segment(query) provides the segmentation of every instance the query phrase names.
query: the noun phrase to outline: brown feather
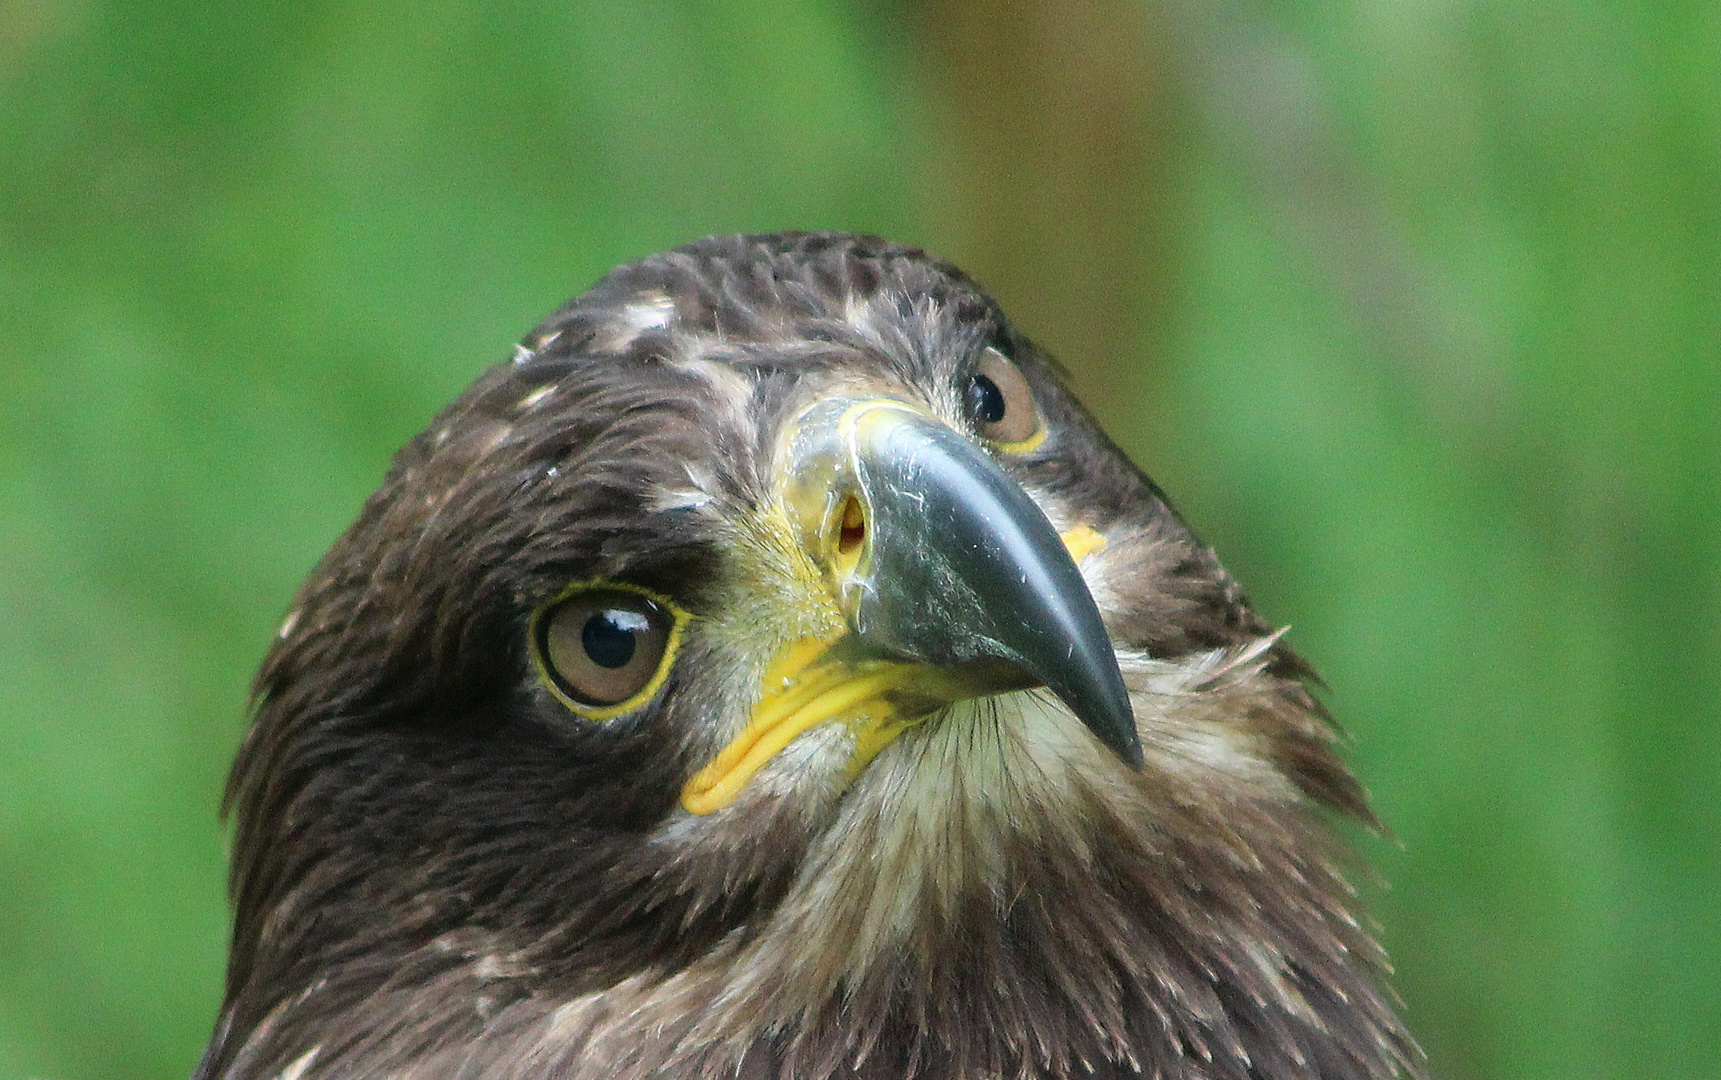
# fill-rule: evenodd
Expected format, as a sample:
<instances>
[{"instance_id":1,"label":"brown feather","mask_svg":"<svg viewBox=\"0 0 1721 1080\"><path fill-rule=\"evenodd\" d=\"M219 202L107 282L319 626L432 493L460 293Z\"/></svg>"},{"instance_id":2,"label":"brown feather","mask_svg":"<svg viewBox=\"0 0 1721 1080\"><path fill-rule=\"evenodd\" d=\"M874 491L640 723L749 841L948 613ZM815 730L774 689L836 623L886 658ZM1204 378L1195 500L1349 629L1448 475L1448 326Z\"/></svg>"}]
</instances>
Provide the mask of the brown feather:
<instances>
[{"instance_id":1,"label":"brown feather","mask_svg":"<svg viewBox=\"0 0 1721 1080\"><path fill-rule=\"evenodd\" d=\"M1395 1015L1378 950L1355 916L1324 812L1374 822L1303 660L1281 643L1153 484L1100 433L1049 363L963 274L917 250L868 237L798 233L710 239L621 268L556 313L401 451L379 491L306 582L256 681L256 715L232 774L234 932L226 1005L198 1077L898 1077L1378 1078L1421 1075L1420 1052ZM1113 540L1086 568L1132 693L1148 765L1136 775L1076 734L1054 699L1031 691L959 706L896 741L846 790L757 795L732 814L690 821L676 795L710 748L712 718L744 706L735 644L720 632L752 542L741 523L770 497L767 465L778 426L819 380L858 370L912 389L939 415L958 415L962 366L989 344L1016 358L1053 433L1047 450L1004 465L1049 514L1102 528ZM530 614L570 582L620 578L671 596L698 617L666 686L650 706L609 724L581 720L536 682L524 648Z\"/></svg>"}]
</instances>

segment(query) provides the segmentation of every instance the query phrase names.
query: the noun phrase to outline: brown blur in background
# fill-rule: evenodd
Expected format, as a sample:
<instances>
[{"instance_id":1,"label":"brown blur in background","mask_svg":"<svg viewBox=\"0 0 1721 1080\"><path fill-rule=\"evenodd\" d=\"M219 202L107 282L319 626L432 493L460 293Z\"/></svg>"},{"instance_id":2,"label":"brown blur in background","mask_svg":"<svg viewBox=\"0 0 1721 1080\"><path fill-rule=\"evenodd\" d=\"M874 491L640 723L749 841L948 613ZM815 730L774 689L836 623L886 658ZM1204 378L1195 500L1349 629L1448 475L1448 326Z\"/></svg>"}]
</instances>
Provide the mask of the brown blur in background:
<instances>
[{"instance_id":1,"label":"brown blur in background","mask_svg":"<svg viewBox=\"0 0 1721 1080\"><path fill-rule=\"evenodd\" d=\"M1400 843L1358 837L1389 887L1365 882L1414 1027L1444 1080L1708 1080L1721 1074L1721 39L1721 5L1620 0L1321 0L1279 5L1241 0L703 0L316 0L298 5L180 0L0 0L0 1078L169 1078L189 1072L216 1013L226 935L219 788L244 722L246 684L297 582L351 518L398 446L538 318L616 263L711 232L842 227L920 243L966 266L1071 370L1077 389L1327 677L1356 764Z\"/></svg>"}]
</instances>

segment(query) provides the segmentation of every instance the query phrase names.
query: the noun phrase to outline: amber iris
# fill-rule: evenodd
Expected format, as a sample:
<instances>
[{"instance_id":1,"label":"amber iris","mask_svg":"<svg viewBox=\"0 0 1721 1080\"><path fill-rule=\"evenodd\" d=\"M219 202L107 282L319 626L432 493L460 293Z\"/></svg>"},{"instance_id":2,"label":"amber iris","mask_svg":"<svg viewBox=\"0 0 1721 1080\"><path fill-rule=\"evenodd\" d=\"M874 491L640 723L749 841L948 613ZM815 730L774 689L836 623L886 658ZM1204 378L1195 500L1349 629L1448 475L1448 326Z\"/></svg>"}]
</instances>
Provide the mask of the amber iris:
<instances>
[{"instance_id":1,"label":"amber iris","mask_svg":"<svg viewBox=\"0 0 1721 1080\"><path fill-rule=\"evenodd\" d=\"M657 672L666 650L673 620L669 612L646 595L624 590L597 588L573 594L545 612L539 620L537 646L546 671L564 694L575 702L596 707L619 704L646 688Z\"/></svg>"},{"instance_id":2,"label":"amber iris","mask_svg":"<svg viewBox=\"0 0 1721 1080\"><path fill-rule=\"evenodd\" d=\"M981 436L998 443L1017 444L1032 440L1039 430L1040 421L1031 388L1021 370L997 349L989 347L981 353L965 390L966 404L971 418Z\"/></svg>"}]
</instances>

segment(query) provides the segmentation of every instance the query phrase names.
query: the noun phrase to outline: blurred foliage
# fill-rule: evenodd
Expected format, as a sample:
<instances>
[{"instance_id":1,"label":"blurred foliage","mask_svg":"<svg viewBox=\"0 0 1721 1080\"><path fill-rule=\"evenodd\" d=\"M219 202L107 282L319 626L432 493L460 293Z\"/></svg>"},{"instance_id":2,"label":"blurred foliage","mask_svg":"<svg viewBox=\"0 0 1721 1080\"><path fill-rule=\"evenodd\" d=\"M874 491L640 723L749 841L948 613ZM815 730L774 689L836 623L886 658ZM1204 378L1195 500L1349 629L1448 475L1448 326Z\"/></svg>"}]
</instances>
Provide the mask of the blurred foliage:
<instances>
[{"instance_id":1,"label":"blurred foliage","mask_svg":"<svg viewBox=\"0 0 1721 1080\"><path fill-rule=\"evenodd\" d=\"M1721 7L1622 0L1114 4L1078 20L1057 3L607 2L327 0L311 4L0 0L0 828L0 1077L173 1078L193 1066L218 1004L225 924L218 791L243 722L246 681L297 581L351 517L399 444L536 319L617 262L709 232L852 227L925 243L966 263L1071 367L1111 426L1327 675L1357 763L1403 846L1362 841L1393 888L1372 891L1412 1021L1445 1079L1714 1077L1721 1050Z\"/></svg>"}]
</instances>

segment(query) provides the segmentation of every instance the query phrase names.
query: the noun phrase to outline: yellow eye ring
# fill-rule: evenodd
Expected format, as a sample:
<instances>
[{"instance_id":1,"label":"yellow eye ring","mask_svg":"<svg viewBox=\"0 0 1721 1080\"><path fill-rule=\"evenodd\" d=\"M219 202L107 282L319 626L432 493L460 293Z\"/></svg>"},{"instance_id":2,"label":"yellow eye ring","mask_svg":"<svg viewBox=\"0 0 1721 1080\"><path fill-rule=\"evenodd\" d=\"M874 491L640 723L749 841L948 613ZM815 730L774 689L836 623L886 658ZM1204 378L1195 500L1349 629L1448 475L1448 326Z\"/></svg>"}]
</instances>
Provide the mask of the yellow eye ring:
<instances>
[{"instance_id":1,"label":"yellow eye ring","mask_svg":"<svg viewBox=\"0 0 1721 1080\"><path fill-rule=\"evenodd\" d=\"M978 357L964 391L964 403L979 435L996 450L1013 454L1029 453L1046 439L1047 430L1031 386L1018 366L996 347L986 347Z\"/></svg>"},{"instance_id":2,"label":"yellow eye ring","mask_svg":"<svg viewBox=\"0 0 1721 1080\"><path fill-rule=\"evenodd\" d=\"M1048 430L1042 420L1032 435L1025 439L1016 441L1008 442L993 440L987 440L990 445L999 451L1011 454L1026 454L1033 451L1043 444L1048 435Z\"/></svg>"},{"instance_id":3,"label":"yellow eye ring","mask_svg":"<svg viewBox=\"0 0 1721 1080\"><path fill-rule=\"evenodd\" d=\"M662 687L678 653L689 613L666 597L630 583L596 580L575 583L535 611L528 625L528 649L540 681L568 710L592 720L608 720L630 712L653 698Z\"/></svg>"}]
</instances>

